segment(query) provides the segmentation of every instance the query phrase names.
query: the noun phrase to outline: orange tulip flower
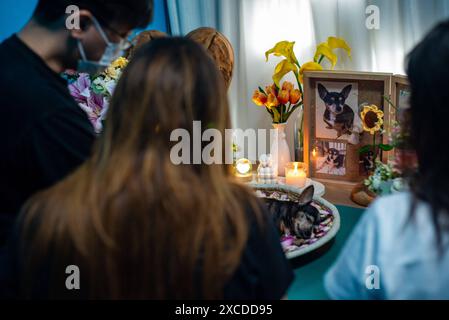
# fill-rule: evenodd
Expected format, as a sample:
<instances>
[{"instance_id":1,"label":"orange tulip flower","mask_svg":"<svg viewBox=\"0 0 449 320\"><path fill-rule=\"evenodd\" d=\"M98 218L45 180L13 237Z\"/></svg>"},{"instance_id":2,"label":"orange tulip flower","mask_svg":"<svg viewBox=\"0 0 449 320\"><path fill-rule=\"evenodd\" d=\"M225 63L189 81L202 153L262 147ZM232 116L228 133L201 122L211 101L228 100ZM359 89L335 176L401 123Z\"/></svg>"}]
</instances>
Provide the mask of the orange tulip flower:
<instances>
[{"instance_id":1,"label":"orange tulip flower","mask_svg":"<svg viewBox=\"0 0 449 320\"><path fill-rule=\"evenodd\" d=\"M300 90L296 89L290 91L290 103L292 104L296 104L301 100L302 96Z\"/></svg>"},{"instance_id":2,"label":"orange tulip flower","mask_svg":"<svg viewBox=\"0 0 449 320\"><path fill-rule=\"evenodd\" d=\"M277 96L278 101L282 104L287 104L289 102L290 98L290 94L288 90L281 90L279 93L278 98Z\"/></svg>"},{"instance_id":3,"label":"orange tulip flower","mask_svg":"<svg viewBox=\"0 0 449 320\"><path fill-rule=\"evenodd\" d=\"M294 89L294 85L290 82L286 81L287 82L284 82L282 86L282 90L287 90L289 92L293 90Z\"/></svg>"},{"instance_id":4,"label":"orange tulip flower","mask_svg":"<svg viewBox=\"0 0 449 320\"><path fill-rule=\"evenodd\" d=\"M267 95L273 94L273 95L277 96L277 89L275 84L270 85L272 86L267 86L265 90Z\"/></svg>"},{"instance_id":5,"label":"orange tulip flower","mask_svg":"<svg viewBox=\"0 0 449 320\"><path fill-rule=\"evenodd\" d=\"M279 102L276 96L270 93L268 96L268 100L267 101L266 106L271 109L271 108L276 107L279 105Z\"/></svg>"},{"instance_id":6,"label":"orange tulip flower","mask_svg":"<svg viewBox=\"0 0 449 320\"><path fill-rule=\"evenodd\" d=\"M268 97L264 94L258 90L257 89L254 93L253 97L252 99L255 104L259 106L263 106L267 103Z\"/></svg>"}]
</instances>

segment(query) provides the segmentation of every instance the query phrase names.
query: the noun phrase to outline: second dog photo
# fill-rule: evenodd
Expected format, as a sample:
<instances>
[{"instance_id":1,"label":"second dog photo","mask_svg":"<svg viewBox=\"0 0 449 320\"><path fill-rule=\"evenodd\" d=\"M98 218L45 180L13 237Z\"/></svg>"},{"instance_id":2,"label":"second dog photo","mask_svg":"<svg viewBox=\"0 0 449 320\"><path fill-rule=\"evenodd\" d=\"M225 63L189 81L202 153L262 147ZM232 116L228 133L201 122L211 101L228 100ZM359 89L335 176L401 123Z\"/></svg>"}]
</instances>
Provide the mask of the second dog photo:
<instances>
[{"instance_id":1,"label":"second dog photo","mask_svg":"<svg viewBox=\"0 0 449 320\"><path fill-rule=\"evenodd\" d=\"M331 175L342 176L346 175L346 143L319 141L317 149L318 151L316 162L316 172L318 173Z\"/></svg>"}]
</instances>

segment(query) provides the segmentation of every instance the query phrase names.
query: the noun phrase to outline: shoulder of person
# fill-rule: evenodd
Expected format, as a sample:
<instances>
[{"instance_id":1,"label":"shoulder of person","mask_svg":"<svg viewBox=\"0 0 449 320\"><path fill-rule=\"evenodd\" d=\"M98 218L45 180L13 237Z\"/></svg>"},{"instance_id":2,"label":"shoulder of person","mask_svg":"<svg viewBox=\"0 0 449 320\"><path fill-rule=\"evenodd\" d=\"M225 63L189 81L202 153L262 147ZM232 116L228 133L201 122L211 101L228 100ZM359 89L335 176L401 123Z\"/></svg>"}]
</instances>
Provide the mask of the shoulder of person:
<instances>
[{"instance_id":1,"label":"shoulder of person","mask_svg":"<svg viewBox=\"0 0 449 320\"><path fill-rule=\"evenodd\" d=\"M369 209L367 213L368 215L372 215L377 220L381 220L385 222L396 223L406 220L409 216L411 205L413 198L412 194L408 192L403 192L392 195L386 196L381 197L374 202Z\"/></svg>"},{"instance_id":2,"label":"shoulder of person","mask_svg":"<svg viewBox=\"0 0 449 320\"><path fill-rule=\"evenodd\" d=\"M432 219L432 212L430 206L426 203L422 201L417 201L415 208L413 208L414 196L409 192L405 192L381 198L375 202L366 214L365 229L374 228L374 232L379 235L379 243L381 250L395 255L397 250L403 249L410 252L405 256L409 259L413 251L409 251L410 243L414 243L415 248L415 252L419 252L418 246L425 247L430 244L435 240L435 228Z\"/></svg>"}]
</instances>

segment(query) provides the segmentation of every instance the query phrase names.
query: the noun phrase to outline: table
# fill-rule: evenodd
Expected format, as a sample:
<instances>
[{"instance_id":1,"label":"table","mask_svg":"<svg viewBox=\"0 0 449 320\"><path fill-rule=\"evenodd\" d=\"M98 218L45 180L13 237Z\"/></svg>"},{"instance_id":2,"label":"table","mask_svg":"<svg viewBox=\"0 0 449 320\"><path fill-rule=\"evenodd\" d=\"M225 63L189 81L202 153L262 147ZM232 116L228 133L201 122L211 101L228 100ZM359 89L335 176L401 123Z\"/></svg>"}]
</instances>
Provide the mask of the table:
<instances>
[{"instance_id":1,"label":"table","mask_svg":"<svg viewBox=\"0 0 449 320\"><path fill-rule=\"evenodd\" d=\"M325 252L315 254L320 256L310 256L300 260L291 260L295 271L295 278L294 282L290 288L288 294L289 300L324 300L328 299L324 286L323 279L326 272L330 268L337 258L344 245L363 213L363 209L345 206L337 206L341 219L341 228L334 241L330 243L328 248L324 248ZM312 262L308 260L313 259Z\"/></svg>"}]
</instances>

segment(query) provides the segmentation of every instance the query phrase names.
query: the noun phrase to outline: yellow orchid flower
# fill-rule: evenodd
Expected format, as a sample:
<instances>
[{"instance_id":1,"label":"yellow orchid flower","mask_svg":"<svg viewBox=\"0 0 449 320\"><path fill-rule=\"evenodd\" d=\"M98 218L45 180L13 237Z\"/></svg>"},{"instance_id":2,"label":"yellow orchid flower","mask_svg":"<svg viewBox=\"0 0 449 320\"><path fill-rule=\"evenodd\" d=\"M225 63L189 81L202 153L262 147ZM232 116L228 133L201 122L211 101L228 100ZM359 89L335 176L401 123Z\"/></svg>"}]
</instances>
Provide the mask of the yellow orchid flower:
<instances>
[{"instance_id":1,"label":"yellow orchid flower","mask_svg":"<svg viewBox=\"0 0 449 320\"><path fill-rule=\"evenodd\" d=\"M344 39L336 37L329 37L327 42L329 47L332 49L330 50L339 49L344 49L347 53L350 58L351 56L351 48Z\"/></svg>"},{"instance_id":2,"label":"yellow orchid flower","mask_svg":"<svg viewBox=\"0 0 449 320\"><path fill-rule=\"evenodd\" d=\"M280 82L283 77L290 72L294 72L297 77L298 75L298 68L295 64L290 62L286 59L285 59L276 66L274 75L273 76L273 80L277 87L280 88Z\"/></svg>"},{"instance_id":3,"label":"yellow orchid flower","mask_svg":"<svg viewBox=\"0 0 449 320\"><path fill-rule=\"evenodd\" d=\"M303 76L305 71L322 71L323 69L323 67L319 64L313 61L303 64L299 72L299 78L302 84L303 80Z\"/></svg>"},{"instance_id":4,"label":"yellow orchid flower","mask_svg":"<svg viewBox=\"0 0 449 320\"><path fill-rule=\"evenodd\" d=\"M273 48L269 50L265 53L266 59L267 62L268 60L270 55L273 54L278 57L282 56L286 58L290 63L294 63L299 64L297 59L293 50L294 48L295 42L283 41L282 41L278 43Z\"/></svg>"},{"instance_id":5,"label":"yellow orchid flower","mask_svg":"<svg viewBox=\"0 0 449 320\"><path fill-rule=\"evenodd\" d=\"M330 47L327 42L324 42L317 46L317 49L314 57L314 61L319 63L320 61L319 60L321 56L322 56L326 57L331 63L333 69L337 63L338 59L337 55L334 53Z\"/></svg>"}]
</instances>

